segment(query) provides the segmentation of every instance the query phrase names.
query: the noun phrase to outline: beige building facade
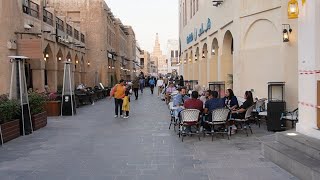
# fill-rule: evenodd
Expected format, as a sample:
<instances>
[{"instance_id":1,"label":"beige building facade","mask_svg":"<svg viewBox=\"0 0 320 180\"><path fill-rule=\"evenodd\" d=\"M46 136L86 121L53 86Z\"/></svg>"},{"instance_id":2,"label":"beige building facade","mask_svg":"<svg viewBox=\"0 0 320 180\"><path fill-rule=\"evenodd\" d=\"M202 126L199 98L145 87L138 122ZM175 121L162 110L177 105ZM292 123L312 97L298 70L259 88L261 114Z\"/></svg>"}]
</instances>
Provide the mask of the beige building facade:
<instances>
[{"instance_id":1,"label":"beige building facade","mask_svg":"<svg viewBox=\"0 0 320 180\"><path fill-rule=\"evenodd\" d=\"M71 61L73 74L75 83L86 82L86 74L91 61L88 61L86 53L86 33L80 28L80 24L69 22L65 17L60 15L56 9L44 6L43 1L37 0L32 1L26 0L25 1L15 0L11 1L1 1L0 6L0 24L1 28L0 39L0 59L2 64L0 68L0 82L2 85L0 89L1 94L9 93L11 69L11 64L7 56L17 55L24 56L31 58L25 64L27 83L28 88L32 88L39 91L44 91L45 87L49 87L49 91L55 91L62 86L63 80L63 73L64 61Z\"/></svg>"},{"instance_id":2,"label":"beige building facade","mask_svg":"<svg viewBox=\"0 0 320 180\"><path fill-rule=\"evenodd\" d=\"M208 87L208 82L218 81L222 81L226 82L226 86L234 89L236 95L242 97L245 91L250 90L254 91L254 96L261 98L267 97L267 82L286 82L286 86L285 99L287 103L287 108L292 110L298 106L298 45L297 41L298 31L298 20L289 20L287 16L288 0L225 0L218 6L213 6L212 1L203 1L179 0L180 29L179 31L180 41L180 72L182 72L186 80L199 80L200 84ZM285 28L289 30L289 24L292 31L289 35L290 41L285 43L283 40L283 31Z\"/></svg>"}]
</instances>

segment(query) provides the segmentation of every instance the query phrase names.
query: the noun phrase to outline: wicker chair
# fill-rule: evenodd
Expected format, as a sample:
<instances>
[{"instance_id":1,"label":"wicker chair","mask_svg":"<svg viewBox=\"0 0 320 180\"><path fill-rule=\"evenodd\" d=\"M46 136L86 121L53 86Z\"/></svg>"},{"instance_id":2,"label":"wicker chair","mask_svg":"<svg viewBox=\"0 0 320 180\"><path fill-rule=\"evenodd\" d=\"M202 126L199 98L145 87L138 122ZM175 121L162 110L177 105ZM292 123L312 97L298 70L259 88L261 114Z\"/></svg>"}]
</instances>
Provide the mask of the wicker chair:
<instances>
[{"instance_id":1,"label":"wicker chair","mask_svg":"<svg viewBox=\"0 0 320 180\"><path fill-rule=\"evenodd\" d=\"M220 108L222 109L217 109L212 111L212 121L204 121L204 123L209 124L207 125L211 126L211 132L205 132L204 130L203 134L207 133L211 134L212 138L212 142L214 134L227 134L228 136L228 140L230 139L227 126L227 122L228 116L230 112L230 110L225 108ZM216 129L215 130L216 126L222 126L224 127L223 130Z\"/></svg>"},{"instance_id":2,"label":"wicker chair","mask_svg":"<svg viewBox=\"0 0 320 180\"><path fill-rule=\"evenodd\" d=\"M186 110L182 110L180 113L181 120L179 124L179 137L181 137L183 143L184 136L189 135L198 135L200 141L200 123L199 121L200 111L196 109L184 109ZM185 131L186 128L190 127L190 131L188 132ZM192 132L192 128L193 126L196 130L196 132Z\"/></svg>"},{"instance_id":3,"label":"wicker chair","mask_svg":"<svg viewBox=\"0 0 320 180\"><path fill-rule=\"evenodd\" d=\"M253 106L249 107L246 112L245 114L245 118L243 119L230 119L233 120L237 123L235 124L237 124L241 126L241 129L237 129L239 130L243 130L245 131L247 136L248 136L247 127L248 126L251 132L251 134L253 134L249 121L250 120L252 116L252 112L255 106L254 104Z\"/></svg>"}]
</instances>

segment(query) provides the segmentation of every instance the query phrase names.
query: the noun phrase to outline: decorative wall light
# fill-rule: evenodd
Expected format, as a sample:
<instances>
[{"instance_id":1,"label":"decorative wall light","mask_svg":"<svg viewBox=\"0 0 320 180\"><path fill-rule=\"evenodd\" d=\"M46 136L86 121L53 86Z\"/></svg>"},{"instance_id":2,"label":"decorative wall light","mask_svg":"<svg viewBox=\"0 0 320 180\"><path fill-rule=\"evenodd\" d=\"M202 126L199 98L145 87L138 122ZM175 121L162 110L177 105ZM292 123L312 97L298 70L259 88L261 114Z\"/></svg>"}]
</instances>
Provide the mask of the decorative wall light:
<instances>
[{"instance_id":1,"label":"decorative wall light","mask_svg":"<svg viewBox=\"0 0 320 180\"><path fill-rule=\"evenodd\" d=\"M203 50L202 58L205 58L205 52Z\"/></svg>"},{"instance_id":2,"label":"decorative wall light","mask_svg":"<svg viewBox=\"0 0 320 180\"><path fill-rule=\"evenodd\" d=\"M215 48L213 48L212 51L212 55L215 55Z\"/></svg>"},{"instance_id":3,"label":"decorative wall light","mask_svg":"<svg viewBox=\"0 0 320 180\"><path fill-rule=\"evenodd\" d=\"M78 62L80 61L76 60L76 64L80 63Z\"/></svg>"},{"instance_id":4,"label":"decorative wall light","mask_svg":"<svg viewBox=\"0 0 320 180\"><path fill-rule=\"evenodd\" d=\"M44 61L47 61L47 58L44 58Z\"/></svg>"},{"instance_id":5,"label":"decorative wall light","mask_svg":"<svg viewBox=\"0 0 320 180\"><path fill-rule=\"evenodd\" d=\"M289 42L290 41L289 34L290 33L291 35L292 30L290 25L288 24L283 24L283 42Z\"/></svg>"},{"instance_id":6,"label":"decorative wall light","mask_svg":"<svg viewBox=\"0 0 320 180\"><path fill-rule=\"evenodd\" d=\"M70 62L71 62L71 59L69 57L67 61Z\"/></svg>"},{"instance_id":7,"label":"decorative wall light","mask_svg":"<svg viewBox=\"0 0 320 180\"><path fill-rule=\"evenodd\" d=\"M189 62L193 61L191 60L193 59L189 58Z\"/></svg>"},{"instance_id":8,"label":"decorative wall light","mask_svg":"<svg viewBox=\"0 0 320 180\"><path fill-rule=\"evenodd\" d=\"M299 14L299 5L297 0L290 0L288 3L288 18L290 19L294 19L298 18ZM304 2L303 3L304 5Z\"/></svg>"},{"instance_id":9,"label":"decorative wall light","mask_svg":"<svg viewBox=\"0 0 320 180\"><path fill-rule=\"evenodd\" d=\"M49 54L46 54L45 57L48 58L49 58Z\"/></svg>"},{"instance_id":10,"label":"decorative wall light","mask_svg":"<svg viewBox=\"0 0 320 180\"><path fill-rule=\"evenodd\" d=\"M184 59L184 63L187 63L186 59Z\"/></svg>"},{"instance_id":11,"label":"decorative wall light","mask_svg":"<svg viewBox=\"0 0 320 180\"><path fill-rule=\"evenodd\" d=\"M61 61L63 59L60 57L58 57L58 60Z\"/></svg>"},{"instance_id":12,"label":"decorative wall light","mask_svg":"<svg viewBox=\"0 0 320 180\"><path fill-rule=\"evenodd\" d=\"M113 69L116 67L112 66L112 70Z\"/></svg>"},{"instance_id":13,"label":"decorative wall light","mask_svg":"<svg viewBox=\"0 0 320 180\"><path fill-rule=\"evenodd\" d=\"M221 5L223 2L223 0L213 0L212 3L213 1L213 6L217 7Z\"/></svg>"},{"instance_id":14,"label":"decorative wall light","mask_svg":"<svg viewBox=\"0 0 320 180\"><path fill-rule=\"evenodd\" d=\"M111 69L111 66L108 66L109 69Z\"/></svg>"},{"instance_id":15,"label":"decorative wall light","mask_svg":"<svg viewBox=\"0 0 320 180\"><path fill-rule=\"evenodd\" d=\"M88 62L87 65L90 66L90 62Z\"/></svg>"},{"instance_id":16,"label":"decorative wall light","mask_svg":"<svg viewBox=\"0 0 320 180\"><path fill-rule=\"evenodd\" d=\"M195 61L199 60L198 59L198 56L196 54L195 56Z\"/></svg>"}]
</instances>

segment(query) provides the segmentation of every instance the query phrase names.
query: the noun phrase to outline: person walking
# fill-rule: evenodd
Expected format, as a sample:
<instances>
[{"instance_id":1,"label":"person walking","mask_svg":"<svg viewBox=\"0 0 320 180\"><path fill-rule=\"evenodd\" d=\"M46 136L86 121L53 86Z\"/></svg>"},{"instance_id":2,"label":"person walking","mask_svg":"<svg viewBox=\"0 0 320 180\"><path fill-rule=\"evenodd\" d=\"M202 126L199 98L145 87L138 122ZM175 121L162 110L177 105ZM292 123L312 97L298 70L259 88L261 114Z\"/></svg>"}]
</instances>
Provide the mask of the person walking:
<instances>
[{"instance_id":1,"label":"person walking","mask_svg":"<svg viewBox=\"0 0 320 180\"><path fill-rule=\"evenodd\" d=\"M153 78L154 77L150 78L149 83L149 85L151 92L152 95L154 92L155 83L155 79Z\"/></svg>"},{"instance_id":2,"label":"person walking","mask_svg":"<svg viewBox=\"0 0 320 180\"><path fill-rule=\"evenodd\" d=\"M157 84L156 85L158 88L158 97L160 97L160 95L162 92L164 84L163 78L161 76L160 79L157 80Z\"/></svg>"},{"instance_id":3,"label":"person walking","mask_svg":"<svg viewBox=\"0 0 320 180\"><path fill-rule=\"evenodd\" d=\"M138 96L139 86L139 79L140 78L136 77L132 84L132 87L134 92L135 98L135 100L138 100Z\"/></svg>"},{"instance_id":4,"label":"person walking","mask_svg":"<svg viewBox=\"0 0 320 180\"><path fill-rule=\"evenodd\" d=\"M130 104L130 91L128 88L125 92L125 97L124 95L122 109L125 114L124 117L125 119L129 118Z\"/></svg>"},{"instance_id":5,"label":"person walking","mask_svg":"<svg viewBox=\"0 0 320 180\"><path fill-rule=\"evenodd\" d=\"M110 97L114 97L115 101L115 116L113 117L117 118L119 114L119 110L120 112L120 116L123 117L122 113L123 99L125 97L125 93L126 89L125 86L124 81L122 78L119 83L120 84L116 84L112 89L110 93Z\"/></svg>"},{"instance_id":6,"label":"person walking","mask_svg":"<svg viewBox=\"0 0 320 180\"><path fill-rule=\"evenodd\" d=\"M143 90L145 85L145 81L143 76L142 78L139 79L140 88L141 94L143 94Z\"/></svg>"}]
</instances>

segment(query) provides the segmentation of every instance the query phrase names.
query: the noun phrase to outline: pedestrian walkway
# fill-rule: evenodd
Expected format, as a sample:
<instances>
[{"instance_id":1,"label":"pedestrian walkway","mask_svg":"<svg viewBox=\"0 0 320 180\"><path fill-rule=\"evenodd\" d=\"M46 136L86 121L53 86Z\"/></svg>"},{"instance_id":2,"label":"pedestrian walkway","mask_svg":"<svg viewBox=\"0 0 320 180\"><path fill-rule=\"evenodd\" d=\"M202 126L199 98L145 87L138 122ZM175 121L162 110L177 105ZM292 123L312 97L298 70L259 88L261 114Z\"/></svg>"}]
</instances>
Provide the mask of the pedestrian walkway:
<instances>
[{"instance_id":1,"label":"pedestrian walkway","mask_svg":"<svg viewBox=\"0 0 320 180\"><path fill-rule=\"evenodd\" d=\"M169 123L168 109L164 102L159 100L155 95L151 96L147 89L138 101L131 100L131 110L129 119L114 118L114 106L113 101L109 100L100 101L91 106L80 108L76 117L69 117L49 118L47 127L36 132L29 136L19 138L6 144L0 150L0 180L7 180L100 180L215 180L226 179L247 180L251 179L268 180L291 180L296 178L274 164L263 158L261 154L261 140L269 140L274 136L261 129L255 129L255 134L248 137L240 134L233 136L230 141L219 137L212 142L210 136L199 141L194 137L186 137L184 143L180 140L174 131L168 129Z\"/></svg>"}]
</instances>

